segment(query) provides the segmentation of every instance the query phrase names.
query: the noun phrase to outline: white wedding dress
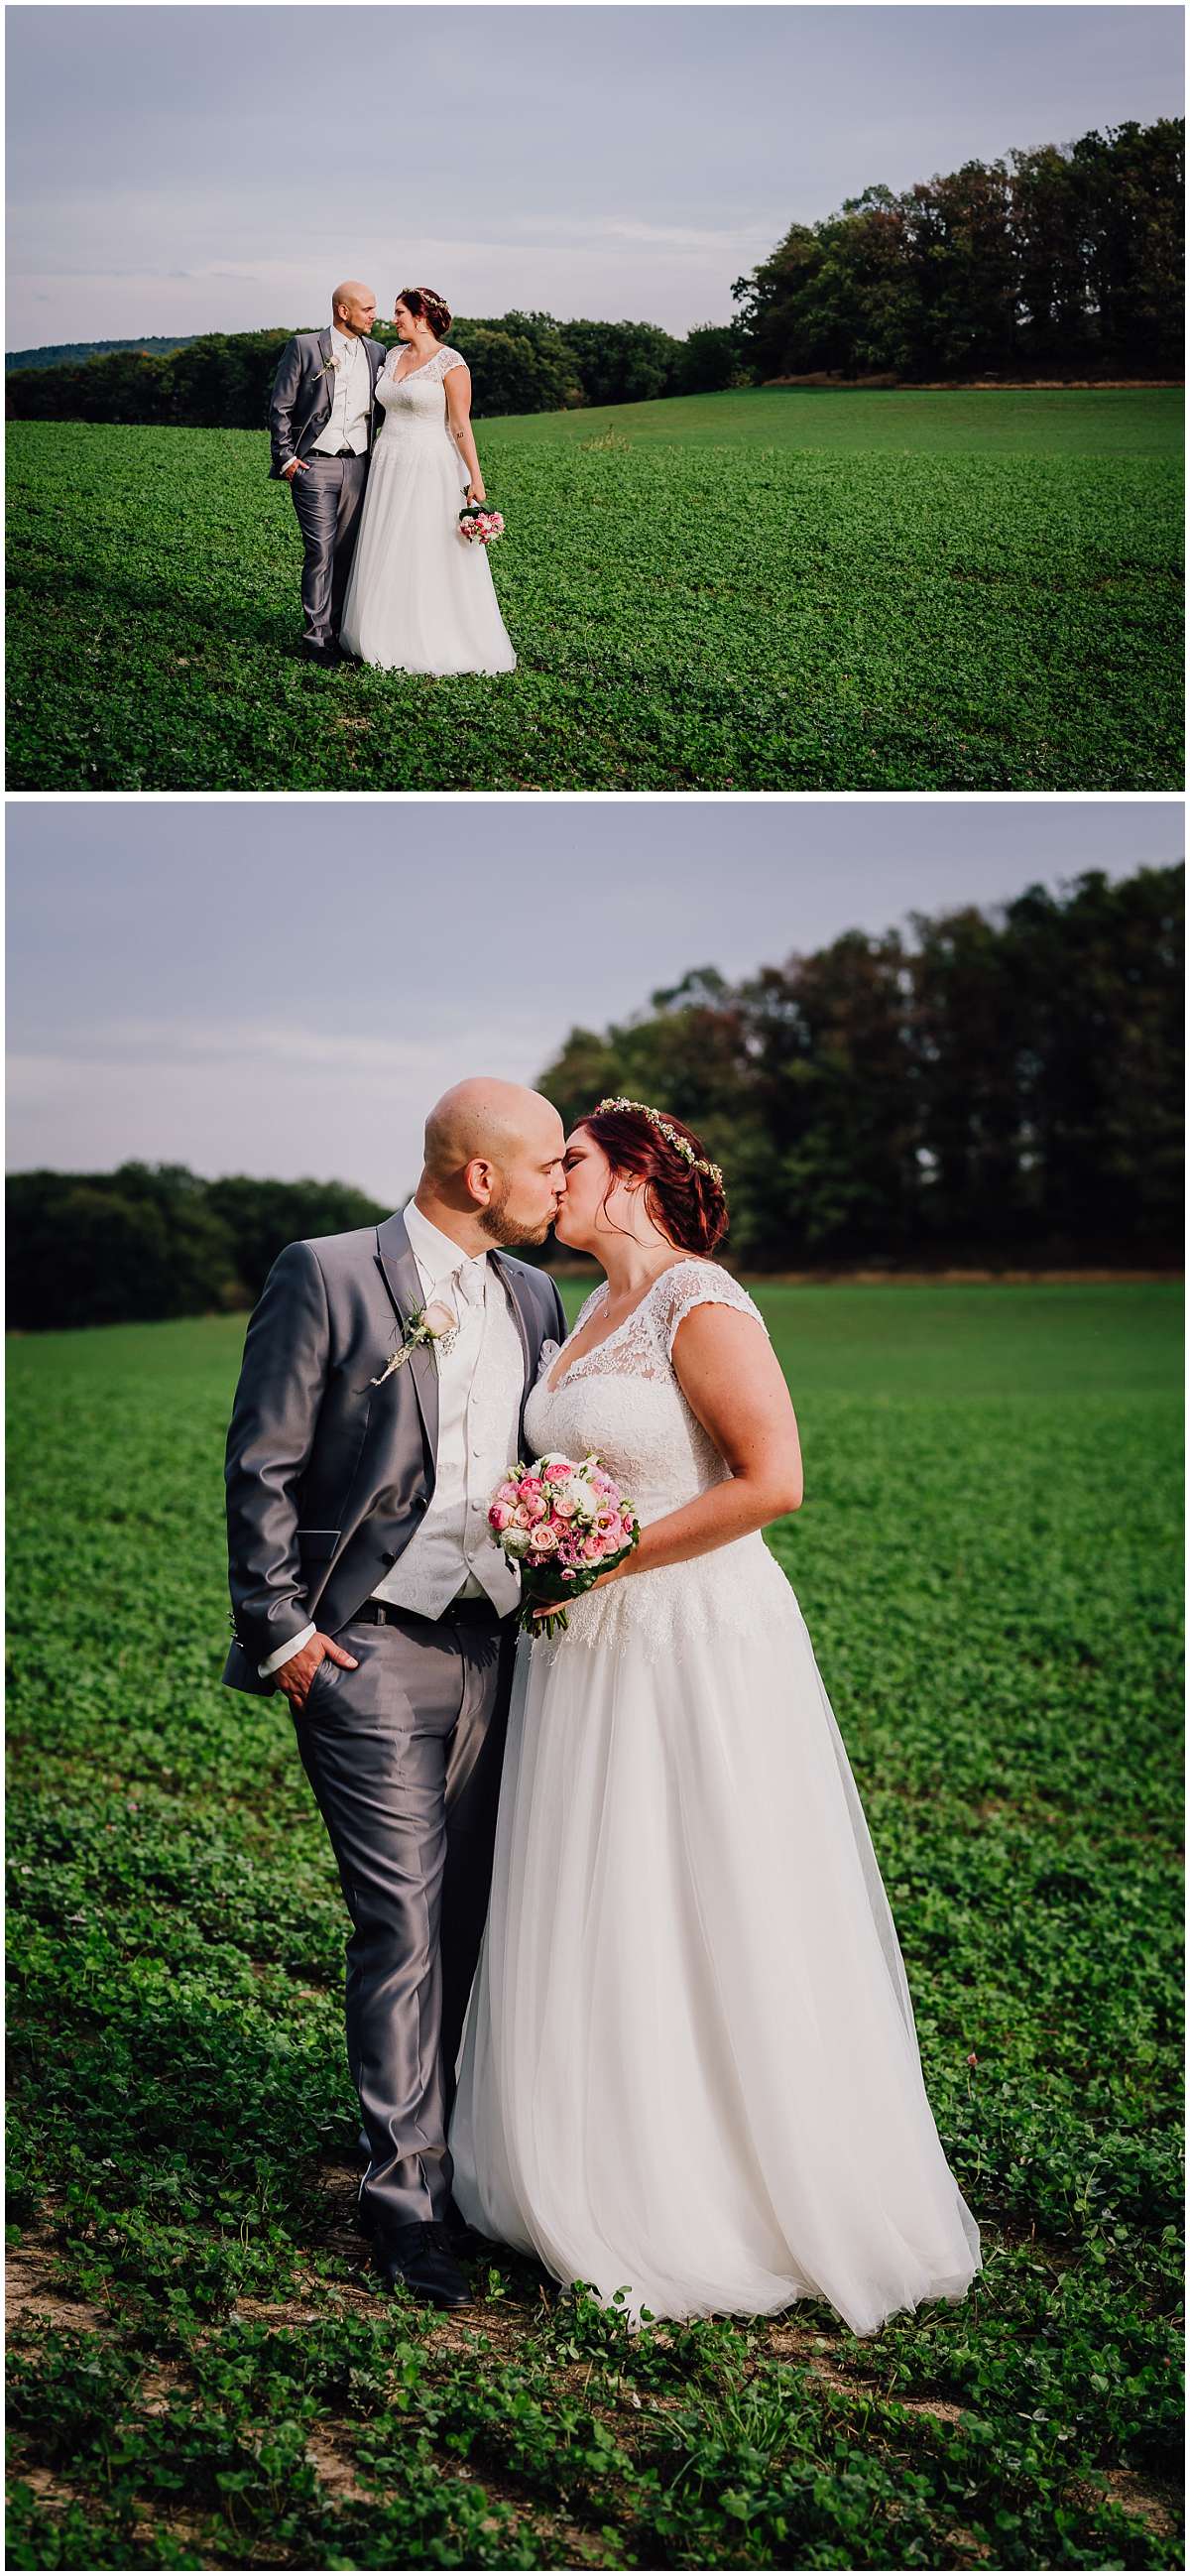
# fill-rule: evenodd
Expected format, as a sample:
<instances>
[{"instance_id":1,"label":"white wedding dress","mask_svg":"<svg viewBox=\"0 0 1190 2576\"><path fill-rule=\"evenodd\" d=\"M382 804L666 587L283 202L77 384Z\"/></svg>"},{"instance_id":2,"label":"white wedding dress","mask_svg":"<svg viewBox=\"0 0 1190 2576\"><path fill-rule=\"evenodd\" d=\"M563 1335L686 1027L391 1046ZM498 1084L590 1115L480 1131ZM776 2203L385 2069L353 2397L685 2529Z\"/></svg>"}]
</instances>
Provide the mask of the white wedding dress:
<instances>
[{"instance_id":1,"label":"white wedding dress","mask_svg":"<svg viewBox=\"0 0 1190 2576\"><path fill-rule=\"evenodd\" d=\"M979 2233L947 2164L925 2092L902 1957L851 1770L793 1590L758 1532L673 1567L637 1574L571 1604L567 1633L521 1643L514 1677L490 1910L463 2038L451 2135L456 2203L477 2230L537 2258L560 2282L586 2281L606 2303L623 2287L628 2315L766 2314L807 2296L825 2299L859 2335L927 2299L960 2299L980 2267ZM690 1258L668 1269L622 1325L548 1387L562 1365L551 1345L525 1412L530 1452L599 1453L648 1524L691 1500L729 1472L682 1395L669 1353L680 1320L705 1300L760 1313L718 1264ZM575 1334L607 1293L600 1287L582 1308Z\"/></svg>"},{"instance_id":2,"label":"white wedding dress","mask_svg":"<svg viewBox=\"0 0 1190 2576\"><path fill-rule=\"evenodd\" d=\"M391 350L377 380L376 399L386 415L375 441L340 626L343 648L372 666L438 675L505 672L515 668L516 657L500 614L485 546L462 538L457 517L467 488L448 423L443 378L465 360L444 344L421 366L398 381L392 370L403 349Z\"/></svg>"}]
</instances>

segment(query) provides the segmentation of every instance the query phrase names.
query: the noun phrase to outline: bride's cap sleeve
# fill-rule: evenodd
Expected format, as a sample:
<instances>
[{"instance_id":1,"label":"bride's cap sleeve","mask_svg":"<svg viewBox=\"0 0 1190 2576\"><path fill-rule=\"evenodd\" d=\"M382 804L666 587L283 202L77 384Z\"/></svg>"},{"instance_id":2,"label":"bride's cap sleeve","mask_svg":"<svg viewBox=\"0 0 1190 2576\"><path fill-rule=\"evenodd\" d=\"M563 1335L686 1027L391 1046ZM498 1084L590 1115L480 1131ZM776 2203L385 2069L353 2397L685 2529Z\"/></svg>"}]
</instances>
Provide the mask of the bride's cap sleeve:
<instances>
[{"instance_id":1,"label":"bride's cap sleeve","mask_svg":"<svg viewBox=\"0 0 1190 2576\"><path fill-rule=\"evenodd\" d=\"M458 351L444 345L441 354L441 374L444 376L455 368L466 365L466 361Z\"/></svg>"},{"instance_id":2,"label":"bride's cap sleeve","mask_svg":"<svg viewBox=\"0 0 1190 2576\"><path fill-rule=\"evenodd\" d=\"M721 1304L748 1314L757 1321L768 1338L768 1328L760 1309L742 1286L720 1265L711 1261L692 1258L663 1273L658 1285L656 1318L668 1354L672 1355L674 1339L680 1325L691 1311L702 1304Z\"/></svg>"}]
</instances>

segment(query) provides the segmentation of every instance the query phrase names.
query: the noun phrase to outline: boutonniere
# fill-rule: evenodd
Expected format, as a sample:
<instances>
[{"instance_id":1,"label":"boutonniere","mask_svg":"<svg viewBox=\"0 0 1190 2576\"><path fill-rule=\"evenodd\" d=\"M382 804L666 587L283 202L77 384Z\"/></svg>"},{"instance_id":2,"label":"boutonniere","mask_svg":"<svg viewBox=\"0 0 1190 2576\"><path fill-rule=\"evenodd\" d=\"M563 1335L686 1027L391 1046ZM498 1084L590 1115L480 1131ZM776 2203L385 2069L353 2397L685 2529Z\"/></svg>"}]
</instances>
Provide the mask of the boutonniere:
<instances>
[{"instance_id":1,"label":"boutonniere","mask_svg":"<svg viewBox=\"0 0 1190 2576\"><path fill-rule=\"evenodd\" d=\"M416 1349L439 1344L447 1351L458 1332L458 1316L443 1303L432 1303L425 1308L414 1310L404 1328L401 1343L382 1373L368 1382L374 1387L380 1386L406 1362Z\"/></svg>"},{"instance_id":2,"label":"boutonniere","mask_svg":"<svg viewBox=\"0 0 1190 2576\"><path fill-rule=\"evenodd\" d=\"M341 368L343 362L340 355L333 351L330 357L323 364L320 372L332 371L337 373Z\"/></svg>"}]
</instances>

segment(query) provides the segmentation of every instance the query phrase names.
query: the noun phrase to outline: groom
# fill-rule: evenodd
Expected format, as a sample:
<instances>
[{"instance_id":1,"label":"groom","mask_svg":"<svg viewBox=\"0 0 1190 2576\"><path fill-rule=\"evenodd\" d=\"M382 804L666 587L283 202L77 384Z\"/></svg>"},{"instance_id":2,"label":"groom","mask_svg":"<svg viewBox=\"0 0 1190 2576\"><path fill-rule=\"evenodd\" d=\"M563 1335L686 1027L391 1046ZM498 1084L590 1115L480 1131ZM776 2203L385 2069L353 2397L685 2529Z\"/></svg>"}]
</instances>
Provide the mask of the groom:
<instances>
[{"instance_id":1,"label":"groom","mask_svg":"<svg viewBox=\"0 0 1190 2576\"><path fill-rule=\"evenodd\" d=\"M384 344L370 337L376 314L376 294L358 281L347 281L334 289L330 328L291 336L279 361L270 404L271 478L289 482L303 540L304 560L301 589L304 623L302 649L307 657L325 666L339 660L338 627L354 552L376 419L374 387L387 352Z\"/></svg>"},{"instance_id":2,"label":"groom","mask_svg":"<svg viewBox=\"0 0 1190 2576\"><path fill-rule=\"evenodd\" d=\"M446 2138L454 2071L488 1896L520 1583L488 1533L487 1500L520 1448L521 1414L546 1344L566 1335L558 1292L544 1272L507 1256L507 1246L543 1242L565 1193L562 1120L541 1095L500 1081L473 1078L450 1090L427 1120L424 1168L412 1203L375 1227L289 1244L276 1259L249 1324L227 1445L226 1482L234 1640L222 1678L234 1689L286 1695L304 1767L331 1841L353 1930L347 1941L346 2046L369 2152L357 2212L383 2276L442 2307L465 2305L470 2294L447 2233L452 2168Z\"/></svg>"}]
</instances>

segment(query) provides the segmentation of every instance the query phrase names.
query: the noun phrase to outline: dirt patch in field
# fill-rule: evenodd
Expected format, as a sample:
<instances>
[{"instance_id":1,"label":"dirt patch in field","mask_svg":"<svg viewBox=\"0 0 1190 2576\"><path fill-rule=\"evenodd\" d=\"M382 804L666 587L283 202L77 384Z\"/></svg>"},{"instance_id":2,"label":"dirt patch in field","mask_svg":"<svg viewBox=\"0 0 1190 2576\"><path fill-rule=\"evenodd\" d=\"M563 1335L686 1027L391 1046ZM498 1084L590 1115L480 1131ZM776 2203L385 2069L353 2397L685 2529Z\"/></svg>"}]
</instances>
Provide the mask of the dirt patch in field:
<instances>
[{"instance_id":1,"label":"dirt patch in field","mask_svg":"<svg viewBox=\"0 0 1190 2576\"><path fill-rule=\"evenodd\" d=\"M1129 2516L1141 2522L1157 2536L1163 2539L1170 2538L1179 2527L1178 2500L1176 2492L1153 2487L1137 2473L1127 2469L1114 2469L1104 2472L1108 2496Z\"/></svg>"},{"instance_id":2,"label":"dirt patch in field","mask_svg":"<svg viewBox=\"0 0 1190 2576\"><path fill-rule=\"evenodd\" d=\"M374 2500L367 2489L359 2482L353 2457L321 2427L315 2432L307 2435L305 2446L306 2455L328 2497L337 2502L368 2504Z\"/></svg>"},{"instance_id":3,"label":"dirt patch in field","mask_svg":"<svg viewBox=\"0 0 1190 2576\"><path fill-rule=\"evenodd\" d=\"M105 2310L64 2294L53 2285L61 2263L60 2251L50 2235L26 2230L19 2245L9 2250L5 2265L5 2306L9 2332L14 2332L27 2323L36 2322L80 2332L104 2329L110 2321Z\"/></svg>"},{"instance_id":4,"label":"dirt patch in field","mask_svg":"<svg viewBox=\"0 0 1190 2576\"><path fill-rule=\"evenodd\" d=\"M890 2402L895 2403L911 2413L927 2415L940 2421L953 2424L961 2420L964 2410L955 2403L932 2398L922 2399L895 2395Z\"/></svg>"}]
</instances>

